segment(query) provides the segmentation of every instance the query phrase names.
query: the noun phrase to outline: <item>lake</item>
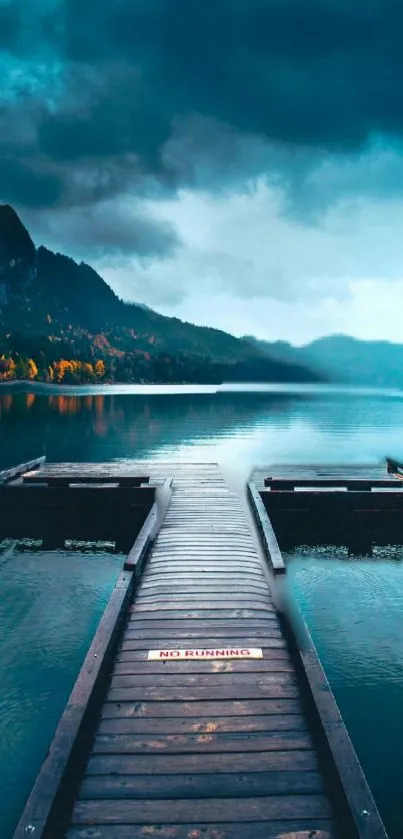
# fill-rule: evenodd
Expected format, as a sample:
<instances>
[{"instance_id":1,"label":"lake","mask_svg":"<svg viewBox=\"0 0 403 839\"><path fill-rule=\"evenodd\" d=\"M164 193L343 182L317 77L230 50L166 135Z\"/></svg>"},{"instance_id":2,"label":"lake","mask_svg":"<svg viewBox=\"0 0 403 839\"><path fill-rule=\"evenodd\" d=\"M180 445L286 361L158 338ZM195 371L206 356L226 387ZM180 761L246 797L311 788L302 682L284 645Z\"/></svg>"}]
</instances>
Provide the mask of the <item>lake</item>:
<instances>
[{"instance_id":1,"label":"lake","mask_svg":"<svg viewBox=\"0 0 403 839\"><path fill-rule=\"evenodd\" d=\"M241 493L253 466L285 462L376 463L387 454L403 459L403 393L309 387L145 388L127 386L57 390L38 387L28 394L8 387L0 390L0 469L45 453L50 461L125 461L154 457L161 460L218 461L231 484ZM11 837L13 828L38 770L93 633L117 577L121 560L108 554L73 554L63 553L0 555L0 786L2 793L0 836ZM299 601L391 838L400 839L403 816L401 793L403 738L403 635L401 631L403 604L403 551L398 548L365 561L308 549L288 557L287 594Z\"/></svg>"}]
</instances>

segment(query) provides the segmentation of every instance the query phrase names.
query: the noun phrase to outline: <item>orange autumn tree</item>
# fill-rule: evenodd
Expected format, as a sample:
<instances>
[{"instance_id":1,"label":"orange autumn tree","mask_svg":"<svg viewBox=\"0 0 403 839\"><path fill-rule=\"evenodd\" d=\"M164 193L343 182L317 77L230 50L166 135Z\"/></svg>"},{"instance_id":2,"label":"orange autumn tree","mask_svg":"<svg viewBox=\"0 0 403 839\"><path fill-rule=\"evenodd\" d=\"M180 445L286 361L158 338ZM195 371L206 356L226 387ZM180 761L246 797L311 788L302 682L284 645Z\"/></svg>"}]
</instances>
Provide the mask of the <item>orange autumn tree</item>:
<instances>
[{"instance_id":1,"label":"orange autumn tree","mask_svg":"<svg viewBox=\"0 0 403 839\"><path fill-rule=\"evenodd\" d=\"M70 362L62 359L53 363L54 379L57 383L61 383L65 377L66 371L71 369L70 366Z\"/></svg>"},{"instance_id":2,"label":"orange autumn tree","mask_svg":"<svg viewBox=\"0 0 403 839\"><path fill-rule=\"evenodd\" d=\"M94 383L103 380L106 374L105 361L98 359L92 363L75 359L70 360L62 359L53 362L47 367L39 369L34 359L18 355L13 358L0 352L0 382L16 379L32 381L36 380L59 384L64 383L69 384Z\"/></svg>"},{"instance_id":3,"label":"orange autumn tree","mask_svg":"<svg viewBox=\"0 0 403 839\"><path fill-rule=\"evenodd\" d=\"M38 369L36 364L33 359L29 358L28 360L27 373L27 378L30 380L34 380L38 375Z\"/></svg>"},{"instance_id":4,"label":"orange autumn tree","mask_svg":"<svg viewBox=\"0 0 403 839\"><path fill-rule=\"evenodd\" d=\"M7 357L3 354L4 355L0 355L0 381L5 381L10 380L15 378L16 374L16 364L12 358Z\"/></svg>"},{"instance_id":5,"label":"orange autumn tree","mask_svg":"<svg viewBox=\"0 0 403 839\"><path fill-rule=\"evenodd\" d=\"M63 381L67 384L84 383L92 383L105 377L105 365L102 360L98 360L93 364L89 362L80 361L75 359L69 360L62 359L53 363L53 380L58 383L62 383Z\"/></svg>"},{"instance_id":6,"label":"orange autumn tree","mask_svg":"<svg viewBox=\"0 0 403 839\"><path fill-rule=\"evenodd\" d=\"M95 363L94 367L96 378L99 380L104 378L105 374L105 364L103 360L97 360Z\"/></svg>"}]
</instances>

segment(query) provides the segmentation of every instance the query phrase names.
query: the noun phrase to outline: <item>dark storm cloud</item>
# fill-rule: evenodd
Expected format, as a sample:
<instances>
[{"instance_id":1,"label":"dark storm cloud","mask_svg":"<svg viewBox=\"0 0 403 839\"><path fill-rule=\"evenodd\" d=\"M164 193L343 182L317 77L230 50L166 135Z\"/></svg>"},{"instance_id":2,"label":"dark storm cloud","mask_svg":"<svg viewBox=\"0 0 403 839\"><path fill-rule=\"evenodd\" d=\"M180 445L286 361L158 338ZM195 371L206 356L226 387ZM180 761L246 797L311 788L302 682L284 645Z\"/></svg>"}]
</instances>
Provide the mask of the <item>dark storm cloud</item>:
<instances>
[{"instance_id":1,"label":"dark storm cloud","mask_svg":"<svg viewBox=\"0 0 403 839\"><path fill-rule=\"evenodd\" d=\"M68 250L74 250L75 256L90 261L102 259L105 255L131 258L134 254L144 260L151 256L171 256L177 247L178 241L175 232L168 223L158 223L144 212L144 208L136 207L132 210L116 201L111 204L106 202L90 207L82 206L76 208L74 213L69 212L69 208L57 208L51 213L28 209L24 214L24 219L37 242L45 241L56 249L61 240Z\"/></svg>"},{"instance_id":2,"label":"dark storm cloud","mask_svg":"<svg viewBox=\"0 0 403 839\"><path fill-rule=\"evenodd\" d=\"M202 165L205 177L213 186L261 171L281 172L285 185L302 182L313 160L331 154L354 155L376 135L403 135L403 51L401 45L403 5L399 0L231 0L43 0L35 5L22 2L2 4L0 0L1 44L22 60L23 50L31 62L60 62L60 86L32 86L30 92L33 127L28 157L35 171L51 179L44 183L43 200L77 203L96 201L127 190L141 192L157 180L167 189L195 180L195 170ZM19 201L29 205L36 183L20 176ZM22 154L17 145L7 150L21 166ZM70 177L73 168L81 177Z\"/></svg>"},{"instance_id":3,"label":"dark storm cloud","mask_svg":"<svg viewBox=\"0 0 403 839\"><path fill-rule=\"evenodd\" d=\"M403 127L401 84L403 65L401 42L403 11L400 0L305 0L217 0L210 2L203 0L102 0L64 0L55 13L53 25L59 48L67 59L84 62L126 61L139 81L139 90L135 91L140 113L147 124L151 115L150 140L151 144L157 111L168 132L172 117L195 112L214 117L248 133L260 133L271 139L349 149L362 143L371 131L400 131ZM155 137L155 146L161 142L159 130Z\"/></svg>"},{"instance_id":4,"label":"dark storm cloud","mask_svg":"<svg viewBox=\"0 0 403 839\"><path fill-rule=\"evenodd\" d=\"M23 162L10 156L2 157L0 152L0 196L2 201L9 204L35 207L39 208L56 206L62 194L62 186L59 177L49 172L35 171L28 162Z\"/></svg>"}]
</instances>

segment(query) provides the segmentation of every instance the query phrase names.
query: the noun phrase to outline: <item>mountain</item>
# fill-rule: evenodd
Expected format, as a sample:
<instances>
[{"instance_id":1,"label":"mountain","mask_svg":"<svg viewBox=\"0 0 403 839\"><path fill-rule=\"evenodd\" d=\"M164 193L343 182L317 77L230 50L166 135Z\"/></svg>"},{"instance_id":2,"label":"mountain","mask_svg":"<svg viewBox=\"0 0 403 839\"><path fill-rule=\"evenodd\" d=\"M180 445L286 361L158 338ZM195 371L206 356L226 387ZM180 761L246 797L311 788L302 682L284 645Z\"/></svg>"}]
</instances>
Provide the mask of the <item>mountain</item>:
<instances>
[{"instance_id":1,"label":"mountain","mask_svg":"<svg viewBox=\"0 0 403 839\"><path fill-rule=\"evenodd\" d=\"M198 326L163 316L144 306L123 302L95 270L84 263L79 264L70 258L42 247L36 248L28 232L12 207L4 205L0 207L0 381L17 377L70 383L98 380L163 382L218 383L224 381L313 382L323 377L298 362L270 358L267 352L252 344L219 330Z\"/></svg>"},{"instance_id":2,"label":"mountain","mask_svg":"<svg viewBox=\"0 0 403 839\"><path fill-rule=\"evenodd\" d=\"M393 343L386 341L363 341L344 335L334 335L318 339L307 345L299 348L285 342L266 342L248 336L243 339L257 350L264 353L274 361L306 366L318 375L336 383L365 385L375 387L392 387L403 388L403 345Z\"/></svg>"}]
</instances>

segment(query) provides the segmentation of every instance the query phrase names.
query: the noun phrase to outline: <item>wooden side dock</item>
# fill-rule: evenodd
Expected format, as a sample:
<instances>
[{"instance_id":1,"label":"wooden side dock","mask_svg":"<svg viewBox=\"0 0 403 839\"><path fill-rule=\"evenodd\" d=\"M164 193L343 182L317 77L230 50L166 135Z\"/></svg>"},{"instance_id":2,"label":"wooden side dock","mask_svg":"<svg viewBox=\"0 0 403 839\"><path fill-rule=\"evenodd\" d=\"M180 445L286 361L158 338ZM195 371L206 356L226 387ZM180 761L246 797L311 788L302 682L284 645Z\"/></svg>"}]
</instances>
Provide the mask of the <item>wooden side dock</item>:
<instances>
[{"instance_id":1,"label":"wooden side dock","mask_svg":"<svg viewBox=\"0 0 403 839\"><path fill-rule=\"evenodd\" d=\"M31 833L37 839L236 839L386 839L384 828L313 648L305 662L273 606L268 570L240 499L228 488L216 464L180 464L150 462L140 464L151 485L160 488L172 476L172 493L158 519L156 509L149 512L97 632L49 752L13 838L22 839ZM249 657L249 652L262 650L262 657ZM140 572L134 574L140 556Z\"/></svg>"},{"instance_id":2,"label":"wooden side dock","mask_svg":"<svg viewBox=\"0 0 403 839\"><path fill-rule=\"evenodd\" d=\"M371 553L373 545L401 544L403 540L403 469L398 462L388 459L383 463L372 466L358 465L336 466L277 465L255 470L249 483L249 491L257 493L256 504L263 504L281 549L304 544L319 544L346 545L351 553Z\"/></svg>"}]
</instances>

